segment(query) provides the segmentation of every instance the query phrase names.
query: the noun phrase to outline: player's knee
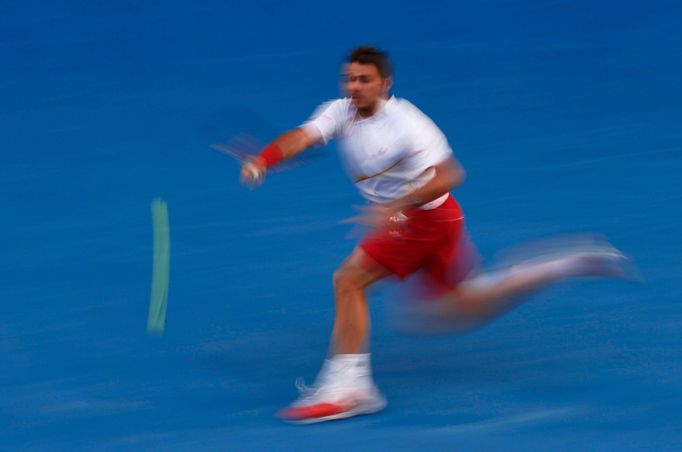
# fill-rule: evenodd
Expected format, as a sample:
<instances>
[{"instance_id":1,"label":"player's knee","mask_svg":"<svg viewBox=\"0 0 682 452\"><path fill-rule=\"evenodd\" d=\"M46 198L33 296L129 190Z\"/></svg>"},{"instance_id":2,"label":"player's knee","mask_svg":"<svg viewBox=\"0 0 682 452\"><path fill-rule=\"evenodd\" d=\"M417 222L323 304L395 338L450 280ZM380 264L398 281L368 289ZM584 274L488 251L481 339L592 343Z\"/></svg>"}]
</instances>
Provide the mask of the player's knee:
<instances>
[{"instance_id":1,"label":"player's knee","mask_svg":"<svg viewBox=\"0 0 682 452\"><path fill-rule=\"evenodd\" d=\"M333 286L336 293L341 290L345 290L349 286L348 281L347 272L343 268L339 268L334 272L332 280Z\"/></svg>"},{"instance_id":2,"label":"player's knee","mask_svg":"<svg viewBox=\"0 0 682 452\"><path fill-rule=\"evenodd\" d=\"M472 318L479 318L483 319L488 317L490 313L489 308L490 297L472 290L467 290L467 288L459 288L455 296L451 297L457 315Z\"/></svg>"},{"instance_id":3,"label":"player's knee","mask_svg":"<svg viewBox=\"0 0 682 452\"><path fill-rule=\"evenodd\" d=\"M354 274L353 268L345 265L335 271L333 278L333 285L335 292L346 292L354 290L361 289L361 287L356 278Z\"/></svg>"}]
</instances>

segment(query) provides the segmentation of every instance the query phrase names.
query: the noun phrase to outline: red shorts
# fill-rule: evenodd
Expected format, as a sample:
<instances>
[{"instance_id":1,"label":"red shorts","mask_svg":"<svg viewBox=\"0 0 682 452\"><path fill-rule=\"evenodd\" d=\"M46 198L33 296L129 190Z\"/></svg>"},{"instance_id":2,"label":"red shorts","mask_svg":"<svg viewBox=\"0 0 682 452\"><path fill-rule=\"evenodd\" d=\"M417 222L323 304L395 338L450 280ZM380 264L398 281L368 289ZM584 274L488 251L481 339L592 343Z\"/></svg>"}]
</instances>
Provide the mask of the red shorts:
<instances>
[{"instance_id":1,"label":"red shorts","mask_svg":"<svg viewBox=\"0 0 682 452\"><path fill-rule=\"evenodd\" d=\"M451 194L442 205L434 209L428 210L413 209L403 212L406 219L391 228L373 231L363 238L359 245L369 257L401 279L417 272L424 277L428 292L434 296L455 287L472 272L480 260L465 231L463 215L460 207Z\"/></svg>"}]
</instances>

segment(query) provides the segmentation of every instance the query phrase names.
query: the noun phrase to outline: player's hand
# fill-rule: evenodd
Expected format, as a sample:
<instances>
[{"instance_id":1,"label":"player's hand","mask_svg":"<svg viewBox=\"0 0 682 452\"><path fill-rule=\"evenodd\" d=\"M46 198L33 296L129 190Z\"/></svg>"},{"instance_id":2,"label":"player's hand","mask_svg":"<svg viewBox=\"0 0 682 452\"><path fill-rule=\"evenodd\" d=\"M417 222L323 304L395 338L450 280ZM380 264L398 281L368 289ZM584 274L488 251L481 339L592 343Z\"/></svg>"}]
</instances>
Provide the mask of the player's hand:
<instances>
[{"instance_id":1,"label":"player's hand","mask_svg":"<svg viewBox=\"0 0 682 452\"><path fill-rule=\"evenodd\" d=\"M360 211L359 215L346 219L341 223L353 223L368 226L374 229L393 229L399 226L406 218L397 208L391 205L372 205L370 206L361 206L356 208Z\"/></svg>"},{"instance_id":2,"label":"player's hand","mask_svg":"<svg viewBox=\"0 0 682 452\"><path fill-rule=\"evenodd\" d=\"M257 160L245 161L241 168L241 178L242 184L254 188L262 183L265 177L267 171L264 165Z\"/></svg>"}]
</instances>

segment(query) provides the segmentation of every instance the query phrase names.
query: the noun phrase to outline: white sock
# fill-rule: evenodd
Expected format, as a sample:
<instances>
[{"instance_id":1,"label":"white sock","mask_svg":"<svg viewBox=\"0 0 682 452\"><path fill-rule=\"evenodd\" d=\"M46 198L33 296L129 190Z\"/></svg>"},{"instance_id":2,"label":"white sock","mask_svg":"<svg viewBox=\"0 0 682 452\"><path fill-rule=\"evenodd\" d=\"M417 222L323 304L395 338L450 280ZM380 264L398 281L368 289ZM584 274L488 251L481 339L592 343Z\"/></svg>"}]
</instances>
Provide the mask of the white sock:
<instances>
[{"instance_id":1,"label":"white sock","mask_svg":"<svg viewBox=\"0 0 682 452\"><path fill-rule=\"evenodd\" d=\"M328 359L325 365L329 372L342 378L350 378L371 377L370 353L363 353L361 354L337 354Z\"/></svg>"}]
</instances>

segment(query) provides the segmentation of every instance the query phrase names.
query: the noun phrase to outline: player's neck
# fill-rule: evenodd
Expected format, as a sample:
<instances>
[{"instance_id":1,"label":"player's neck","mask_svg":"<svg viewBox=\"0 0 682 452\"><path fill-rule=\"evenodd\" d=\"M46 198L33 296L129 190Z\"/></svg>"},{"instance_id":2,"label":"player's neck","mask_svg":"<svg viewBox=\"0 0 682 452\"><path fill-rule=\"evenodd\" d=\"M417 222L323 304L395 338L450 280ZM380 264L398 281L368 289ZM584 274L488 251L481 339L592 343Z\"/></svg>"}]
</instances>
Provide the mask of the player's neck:
<instances>
[{"instance_id":1,"label":"player's neck","mask_svg":"<svg viewBox=\"0 0 682 452\"><path fill-rule=\"evenodd\" d=\"M374 115L383 108L386 102L387 102L387 98L382 97L375 103L371 106L359 108L357 110L357 114L360 118L365 119L370 117Z\"/></svg>"},{"instance_id":2,"label":"player's neck","mask_svg":"<svg viewBox=\"0 0 682 452\"><path fill-rule=\"evenodd\" d=\"M360 118L365 119L370 117L373 116L376 110L376 106L374 107L368 107L358 108L357 110L357 114Z\"/></svg>"}]
</instances>

